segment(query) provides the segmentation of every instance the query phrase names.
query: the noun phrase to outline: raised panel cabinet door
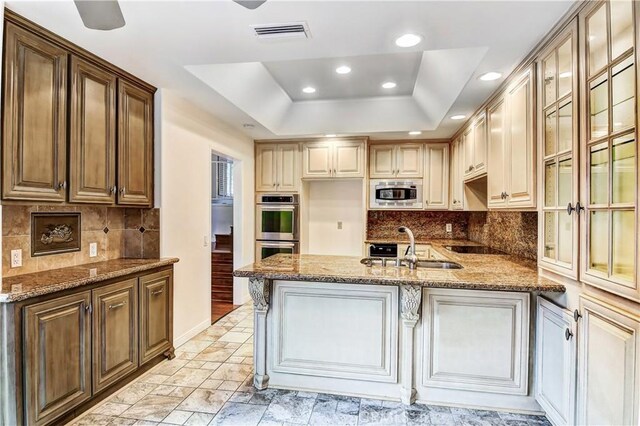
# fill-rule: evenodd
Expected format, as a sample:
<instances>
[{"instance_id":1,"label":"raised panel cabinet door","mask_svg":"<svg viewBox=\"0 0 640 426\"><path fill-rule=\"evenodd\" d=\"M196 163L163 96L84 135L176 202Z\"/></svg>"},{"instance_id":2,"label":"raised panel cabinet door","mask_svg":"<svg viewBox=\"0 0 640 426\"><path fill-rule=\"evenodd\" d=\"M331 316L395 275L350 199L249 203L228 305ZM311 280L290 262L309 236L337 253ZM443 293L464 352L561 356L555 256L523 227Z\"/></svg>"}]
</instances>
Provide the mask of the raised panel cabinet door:
<instances>
[{"instance_id":1,"label":"raised panel cabinet door","mask_svg":"<svg viewBox=\"0 0 640 426\"><path fill-rule=\"evenodd\" d=\"M464 206L463 185L464 185L462 176L463 172L462 167L462 144L460 137L453 142L452 147L451 176L451 210L463 210Z\"/></svg>"},{"instance_id":2,"label":"raised panel cabinet door","mask_svg":"<svg viewBox=\"0 0 640 426\"><path fill-rule=\"evenodd\" d=\"M144 276L139 278L140 345L139 354L139 364L141 365L158 355L169 351L172 347L172 317L173 295L173 271L167 270Z\"/></svg>"},{"instance_id":3,"label":"raised panel cabinet door","mask_svg":"<svg viewBox=\"0 0 640 426\"><path fill-rule=\"evenodd\" d=\"M277 165L277 144L256 144L256 191L264 192L269 191L275 191L277 183L277 175L276 171Z\"/></svg>"},{"instance_id":4,"label":"raised panel cabinet door","mask_svg":"<svg viewBox=\"0 0 640 426\"><path fill-rule=\"evenodd\" d=\"M474 171L474 130L473 126L469 126L464 132L462 137L463 151L463 175L465 179L473 175Z\"/></svg>"},{"instance_id":5,"label":"raised panel cabinet door","mask_svg":"<svg viewBox=\"0 0 640 426\"><path fill-rule=\"evenodd\" d=\"M6 23L5 36L3 95L4 99L2 152L3 156L3 176L2 193L3 199L60 202L66 201L66 149L67 67L68 52L28 31L22 29L11 23Z\"/></svg>"},{"instance_id":6,"label":"raised panel cabinet door","mask_svg":"<svg viewBox=\"0 0 640 426\"><path fill-rule=\"evenodd\" d=\"M423 144L399 144L396 149L396 165L397 171L396 176L406 178L423 178Z\"/></svg>"},{"instance_id":7,"label":"raised panel cabinet door","mask_svg":"<svg viewBox=\"0 0 640 426\"><path fill-rule=\"evenodd\" d=\"M474 136L473 159L473 171L474 175L480 175L486 172L487 154L487 130L486 119L483 114L476 122L474 125Z\"/></svg>"},{"instance_id":8,"label":"raised panel cabinet door","mask_svg":"<svg viewBox=\"0 0 640 426\"><path fill-rule=\"evenodd\" d=\"M396 147L395 145L370 145L369 152L369 174L370 178L394 178L397 172L396 165L396 157L395 153Z\"/></svg>"},{"instance_id":9,"label":"raised panel cabinet door","mask_svg":"<svg viewBox=\"0 0 640 426\"><path fill-rule=\"evenodd\" d=\"M113 74L77 57L71 57L71 68L70 145L70 160L69 201L75 202L111 204L115 202L116 182L115 170L116 140L116 78Z\"/></svg>"},{"instance_id":10,"label":"raised panel cabinet door","mask_svg":"<svg viewBox=\"0 0 640 426\"><path fill-rule=\"evenodd\" d=\"M334 157L333 161L334 167L335 177L340 178L364 178L364 142L356 141L345 141L343 142L337 142L334 146Z\"/></svg>"},{"instance_id":11,"label":"raised panel cabinet door","mask_svg":"<svg viewBox=\"0 0 640 426\"><path fill-rule=\"evenodd\" d=\"M533 87L533 72L529 70L513 84L508 92L507 110L508 118L508 129L507 142L509 146L507 159L507 170L509 186L506 197L509 207L535 207L536 203L535 192L534 112Z\"/></svg>"},{"instance_id":12,"label":"raised panel cabinet door","mask_svg":"<svg viewBox=\"0 0 640 426\"><path fill-rule=\"evenodd\" d=\"M580 301L580 311L582 315L579 334L578 368L577 425L637 425L638 421L640 369L638 363L640 340L640 317L624 311L594 298L581 296Z\"/></svg>"},{"instance_id":13,"label":"raised panel cabinet door","mask_svg":"<svg viewBox=\"0 0 640 426\"><path fill-rule=\"evenodd\" d=\"M291 192L298 191L300 179L299 164L300 164L299 157L300 159L299 145L297 144L278 144L277 169L277 190Z\"/></svg>"},{"instance_id":14,"label":"raised panel cabinet door","mask_svg":"<svg viewBox=\"0 0 640 426\"><path fill-rule=\"evenodd\" d=\"M25 414L26 424L37 425L48 423L91 397L91 326L90 309L91 297L89 291L79 293L24 307L24 366Z\"/></svg>"},{"instance_id":15,"label":"raised panel cabinet door","mask_svg":"<svg viewBox=\"0 0 640 426\"><path fill-rule=\"evenodd\" d=\"M425 180L424 184L425 190L425 209L447 209L449 204L449 160L448 156L449 148L448 144L427 144L425 147Z\"/></svg>"},{"instance_id":16,"label":"raised panel cabinet door","mask_svg":"<svg viewBox=\"0 0 640 426\"><path fill-rule=\"evenodd\" d=\"M505 121L506 107L504 97L500 97L495 103L489 106L487 115L488 125L488 158L487 179L488 193L487 195L488 207L493 208L498 208L506 206L506 199L504 195L508 186L506 168L507 154L508 154L505 135L505 131L506 119Z\"/></svg>"},{"instance_id":17,"label":"raised panel cabinet door","mask_svg":"<svg viewBox=\"0 0 640 426\"><path fill-rule=\"evenodd\" d=\"M135 85L120 79L118 83L118 119L119 123L118 140L118 204L152 206L153 180L153 94L144 90Z\"/></svg>"},{"instance_id":18,"label":"raised panel cabinet door","mask_svg":"<svg viewBox=\"0 0 640 426\"><path fill-rule=\"evenodd\" d=\"M571 312L558 306L542 297L538 297L536 333L536 386L535 393L536 399L554 425L575 425L575 401L577 352L576 323Z\"/></svg>"},{"instance_id":19,"label":"raised panel cabinet door","mask_svg":"<svg viewBox=\"0 0 640 426\"><path fill-rule=\"evenodd\" d=\"M125 281L119 282L95 289L93 293L93 389L94 394L102 390L123 377L137 369L138 361L138 280L134 278Z\"/></svg>"},{"instance_id":20,"label":"raised panel cabinet door","mask_svg":"<svg viewBox=\"0 0 640 426\"><path fill-rule=\"evenodd\" d=\"M311 142L303 144L303 178L311 179L316 178L329 178L333 175L332 148L331 144L328 142Z\"/></svg>"}]
</instances>

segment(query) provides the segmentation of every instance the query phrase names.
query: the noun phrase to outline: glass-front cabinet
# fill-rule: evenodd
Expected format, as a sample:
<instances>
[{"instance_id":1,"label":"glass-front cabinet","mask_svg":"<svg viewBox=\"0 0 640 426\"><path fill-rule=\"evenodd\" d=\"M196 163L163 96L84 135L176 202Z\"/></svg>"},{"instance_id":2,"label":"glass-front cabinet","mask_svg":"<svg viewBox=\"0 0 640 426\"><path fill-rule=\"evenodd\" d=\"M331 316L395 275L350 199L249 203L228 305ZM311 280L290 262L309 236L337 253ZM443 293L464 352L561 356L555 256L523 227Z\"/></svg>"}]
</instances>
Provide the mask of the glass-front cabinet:
<instances>
[{"instance_id":1,"label":"glass-front cabinet","mask_svg":"<svg viewBox=\"0 0 640 426\"><path fill-rule=\"evenodd\" d=\"M581 13L581 40L584 64L581 81L583 102L581 147L582 177L581 199L585 200L585 210L581 216L581 280L587 283L626 297L639 299L637 260L638 221L637 210L638 167L637 152L637 67L636 38L634 25L637 5L632 1L621 0L595 4Z\"/></svg>"},{"instance_id":2,"label":"glass-front cabinet","mask_svg":"<svg viewBox=\"0 0 640 426\"><path fill-rule=\"evenodd\" d=\"M539 216L540 235L539 248L540 267L574 279L578 279L578 213L581 207L578 198L578 96L578 60L577 25L574 21L540 55L537 63L540 99L538 113L541 130L539 133L541 190L542 198L541 202L542 210Z\"/></svg>"}]
</instances>

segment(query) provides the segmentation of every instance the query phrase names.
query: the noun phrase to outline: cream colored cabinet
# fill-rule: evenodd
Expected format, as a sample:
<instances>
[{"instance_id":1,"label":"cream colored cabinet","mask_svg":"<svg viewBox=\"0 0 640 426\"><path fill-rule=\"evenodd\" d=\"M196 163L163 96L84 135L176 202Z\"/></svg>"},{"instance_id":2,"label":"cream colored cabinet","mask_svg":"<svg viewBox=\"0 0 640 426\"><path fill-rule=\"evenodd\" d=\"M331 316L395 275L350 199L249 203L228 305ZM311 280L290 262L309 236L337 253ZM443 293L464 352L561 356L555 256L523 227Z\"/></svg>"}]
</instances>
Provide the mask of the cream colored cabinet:
<instances>
[{"instance_id":1,"label":"cream colored cabinet","mask_svg":"<svg viewBox=\"0 0 640 426\"><path fill-rule=\"evenodd\" d=\"M576 209L581 209L578 188L579 165L578 160L578 82L577 25L574 23L554 40L549 47L541 53L537 62L539 94L538 122L541 129L539 133L539 153L540 203L542 211L539 215L539 267L574 279L578 279L578 257L579 213Z\"/></svg>"},{"instance_id":2,"label":"cream colored cabinet","mask_svg":"<svg viewBox=\"0 0 640 426\"><path fill-rule=\"evenodd\" d=\"M637 425L639 420L638 416L640 387L640 369L637 364L640 353L640 317L587 296L581 296L580 305L581 319L578 358L578 372L577 419L576 424L585 425Z\"/></svg>"},{"instance_id":3,"label":"cream colored cabinet","mask_svg":"<svg viewBox=\"0 0 640 426\"><path fill-rule=\"evenodd\" d=\"M564 309L541 297L537 297L536 351L536 358L536 381L535 398L545 411L548 417L554 425L575 425L576 366L577 362L577 352L576 323L571 311Z\"/></svg>"},{"instance_id":4,"label":"cream colored cabinet","mask_svg":"<svg viewBox=\"0 0 640 426\"><path fill-rule=\"evenodd\" d=\"M365 143L361 140L332 140L330 141L313 142L303 143L302 148L303 165L302 178L307 179L338 178L363 178L365 174L364 169L365 165L364 161Z\"/></svg>"},{"instance_id":5,"label":"cream colored cabinet","mask_svg":"<svg viewBox=\"0 0 640 426\"><path fill-rule=\"evenodd\" d=\"M424 148L425 165L424 170L424 197L425 209L448 209L449 205L449 144L427 144Z\"/></svg>"},{"instance_id":6,"label":"cream colored cabinet","mask_svg":"<svg viewBox=\"0 0 640 426\"><path fill-rule=\"evenodd\" d=\"M581 247L580 281L635 300L640 300L638 261L638 222L637 205L638 201L637 142L637 85L635 24L640 20L640 5L631 1L595 2L580 13L581 41L581 53L586 63L582 71L581 141L582 175L581 199L586 205L580 221Z\"/></svg>"},{"instance_id":7,"label":"cream colored cabinet","mask_svg":"<svg viewBox=\"0 0 640 426\"><path fill-rule=\"evenodd\" d=\"M405 143L398 144L391 144L371 145L369 153L369 178L423 178L423 144Z\"/></svg>"},{"instance_id":8,"label":"cream colored cabinet","mask_svg":"<svg viewBox=\"0 0 640 426\"><path fill-rule=\"evenodd\" d=\"M256 145L256 191L261 192L296 192L299 188L300 174L299 170L300 158L299 146L297 143L263 144Z\"/></svg>"},{"instance_id":9,"label":"cream colored cabinet","mask_svg":"<svg viewBox=\"0 0 640 426\"><path fill-rule=\"evenodd\" d=\"M489 208L534 208L536 204L535 176L536 178L535 162L534 121L533 70L528 69L512 82L505 92L504 97L498 98L489 108L489 154L488 203Z\"/></svg>"},{"instance_id":10,"label":"cream colored cabinet","mask_svg":"<svg viewBox=\"0 0 640 426\"><path fill-rule=\"evenodd\" d=\"M464 210L464 202L463 161L462 162L463 151L462 144L463 146L462 138L457 138L451 145L451 149L450 184L451 199L450 208L452 210Z\"/></svg>"},{"instance_id":11,"label":"cream colored cabinet","mask_svg":"<svg viewBox=\"0 0 640 426\"><path fill-rule=\"evenodd\" d=\"M464 149L464 162L463 167L465 180L473 179L486 173L487 139L486 132L487 130L485 113L480 113L463 133L462 138Z\"/></svg>"}]
</instances>

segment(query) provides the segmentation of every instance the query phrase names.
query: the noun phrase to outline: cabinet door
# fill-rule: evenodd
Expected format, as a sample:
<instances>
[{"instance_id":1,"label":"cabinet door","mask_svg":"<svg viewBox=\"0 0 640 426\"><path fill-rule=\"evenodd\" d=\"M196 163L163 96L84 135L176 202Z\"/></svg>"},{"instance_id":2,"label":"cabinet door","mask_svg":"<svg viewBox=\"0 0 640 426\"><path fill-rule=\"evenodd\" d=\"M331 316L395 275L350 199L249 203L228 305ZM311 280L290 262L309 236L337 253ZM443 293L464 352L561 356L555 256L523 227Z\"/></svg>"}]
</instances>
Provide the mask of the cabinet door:
<instances>
[{"instance_id":1,"label":"cabinet door","mask_svg":"<svg viewBox=\"0 0 640 426\"><path fill-rule=\"evenodd\" d=\"M532 71L528 69L511 87L508 92L507 106L508 110L508 127L507 144L508 148L507 163L507 178L508 186L506 199L509 207L535 207L536 203L535 194L535 184L534 125L534 112Z\"/></svg>"},{"instance_id":2,"label":"cabinet door","mask_svg":"<svg viewBox=\"0 0 640 426\"><path fill-rule=\"evenodd\" d=\"M449 146L446 144L427 144L425 147L425 180L424 184L425 190L425 207L428 209L447 209L449 204L448 200L449 178L449 160L448 156Z\"/></svg>"},{"instance_id":3,"label":"cabinet door","mask_svg":"<svg viewBox=\"0 0 640 426\"><path fill-rule=\"evenodd\" d=\"M94 312L93 325L93 390L95 394L138 368L138 283L136 278L98 288L93 291L93 308Z\"/></svg>"},{"instance_id":4,"label":"cabinet door","mask_svg":"<svg viewBox=\"0 0 640 426\"><path fill-rule=\"evenodd\" d=\"M3 198L9 200L23 200L61 202L65 200L66 172L66 137L67 61L67 51L43 39L8 22L5 29L4 76L3 87L4 106L3 117Z\"/></svg>"},{"instance_id":5,"label":"cabinet door","mask_svg":"<svg viewBox=\"0 0 640 426\"><path fill-rule=\"evenodd\" d=\"M392 178L396 176L395 145L371 145L369 153L369 174L370 178Z\"/></svg>"},{"instance_id":6,"label":"cabinet door","mask_svg":"<svg viewBox=\"0 0 640 426\"><path fill-rule=\"evenodd\" d=\"M118 140L118 204L148 206L152 206L153 177L153 94L123 80L118 80L119 101L118 116L119 123Z\"/></svg>"},{"instance_id":7,"label":"cabinet door","mask_svg":"<svg viewBox=\"0 0 640 426\"><path fill-rule=\"evenodd\" d=\"M277 144L256 144L256 191L275 191L277 184Z\"/></svg>"},{"instance_id":8,"label":"cabinet door","mask_svg":"<svg viewBox=\"0 0 640 426\"><path fill-rule=\"evenodd\" d=\"M451 210L463 210L464 206L463 185L464 185L462 177L463 172L462 167L462 139L459 138L453 142L452 147L451 176L451 196L452 200L451 205Z\"/></svg>"},{"instance_id":9,"label":"cabinet door","mask_svg":"<svg viewBox=\"0 0 640 426\"><path fill-rule=\"evenodd\" d=\"M334 176L338 178L360 178L364 177L364 143L359 141L339 141L334 146L334 156L333 160Z\"/></svg>"},{"instance_id":10,"label":"cabinet door","mask_svg":"<svg viewBox=\"0 0 640 426\"><path fill-rule=\"evenodd\" d=\"M172 343L172 337L173 275L171 271L164 271L144 276L139 279L140 310L140 337L139 360L140 366L159 354L171 349Z\"/></svg>"},{"instance_id":11,"label":"cabinet door","mask_svg":"<svg viewBox=\"0 0 640 426\"><path fill-rule=\"evenodd\" d=\"M639 404L639 375L638 360L640 344L640 325L639 318L595 299L582 296L580 302L582 318L581 320L578 377L579 382L577 424L584 425L637 425Z\"/></svg>"},{"instance_id":12,"label":"cabinet door","mask_svg":"<svg viewBox=\"0 0 640 426\"><path fill-rule=\"evenodd\" d=\"M277 165L276 169L277 173L277 190L280 191L291 192L298 191L300 178L299 169L299 144L279 144L277 148Z\"/></svg>"},{"instance_id":13,"label":"cabinet door","mask_svg":"<svg viewBox=\"0 0 640 426\"><path fill-rule=\"evenodd\" d=\"M575 408L577 345L575 321L571 312L561 308L541 297L538 297L537 321L536 330L536 399L545 411L547 415L554 425L575 425Z\"/></svg>"},{"instance_id":14,"label":"cabinet door","mask_svg":"<svg viewBox=\"0 0 640 426\"><path fill-rule=\"evenodd\" d=\"M473 175L480 175L486 172L487 141L487 128L485 115L483 113L477 120L474 125L474 129L473 136L474 134L473 157Z\"/></svg>"},{"instance_id":15,"label":"cabinet door","mask_svg":"<svg viewBox=\"0 0 640 426\"><path fill-rule=\"evenodd\" d=\"M472 125L467 129L465 130L462 137L463 151L463 175L465 179L473 175L474 171L474 130Z\"/></svg>"},{"instance_id":16,"label":"cabinet door","mask_svg":"<svg viewBox=\"0 0 640 426\"><path fill-rule=\"evenodd\" d=\"M303 144L303 178L330 178L333 174L333 167L332 148L330 142L311 142Z\"/></svg>"},{"instance_id":17,"label":"cabinet door","mask_svg":"<svg viewBox=\"0 0 640 426\"><path fill-rule=\"evenodd\" d=\"M488 207L494 208L506 206L506 200L504 194L507 187L506 160L505 118L505 101L503 96L488 108L488 128L489 132L488 145L488 171L487 175L488 195Z\"/></svg>"},{"instance_id":18,"label":"cabinet door","mask_svg":"<svg viewBox=\"0 0 640 426\"><path fill-rule=\"evenodd\" d=\"M89 290L80 293L25 307L24 312L24 360L25 412L26 424L38 425L48 423L91 397L91 323L89 309L91 300Z\"/></svg>"},{"instance_id":19,"label":"cabinet door","mask_svg":"<svg viewBox=\"0 0 640 426\"><path fill-rule=\"evenodd\" d=\"M399 144L396 148L396 176L404 178L423 178L423 144Z\"/></svg>"},{"instance_id":20,"label":"cabinet door","mask_svg":"<svg viewBox=\"0 0 640 426\"><path fill-rule=\"evenodd\" d=\"M70 147L70 182L69 201L76 202L113 204L115 200L115 181L116 109L115 105L116 91L116 76L90 63L72 56L71 63Z\"/></svg>"}]
</instances>

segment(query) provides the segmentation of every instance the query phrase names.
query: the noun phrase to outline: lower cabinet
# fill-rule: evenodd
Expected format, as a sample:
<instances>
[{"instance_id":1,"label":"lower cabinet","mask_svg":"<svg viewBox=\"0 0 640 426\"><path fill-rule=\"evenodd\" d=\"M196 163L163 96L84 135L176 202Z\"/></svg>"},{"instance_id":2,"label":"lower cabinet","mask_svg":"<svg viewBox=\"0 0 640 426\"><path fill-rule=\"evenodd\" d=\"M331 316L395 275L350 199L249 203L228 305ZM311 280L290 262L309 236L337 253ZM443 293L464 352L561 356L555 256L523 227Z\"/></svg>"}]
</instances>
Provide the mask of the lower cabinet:
<instances>
[{"instance_id":1,"label":"lower cabinet","mask_svg":"<svg viewBox=\"0 0 640 426\"><path fill-rule=\"evenodd\" d=\"M140 308L140 346L139 359L141 365L158 355L170 349L172 345L172 320L171 316L172 296L172 274L168 272L160 272L155 274L147 275L140 278L140 295L141 299Z\"/></svg>"},{"instance_id":2,"label":"lower cabinet","mask_svg":"<svg viewBox=\"0 0 640 426\"><path fill-rule=\"evenodd\" d=\"M577 356L576 322L571 311L564 309L541 297L538 296L536 334L536 387L535 391L536 399L554 425L575 425L576 366Z\"/></svg>"},{"instance_id":3,"label":"lower cabinet","mask_svg":"<svg viewBox=\"0 0 640 426\"><path fill-rule=\"evenodd\" d=\"M48 423L91 397L91 317L90 313L91 295L90 290L29 306L24 309L24 384L25 424L36 425Z\"/></svg>"}]
</instances>

